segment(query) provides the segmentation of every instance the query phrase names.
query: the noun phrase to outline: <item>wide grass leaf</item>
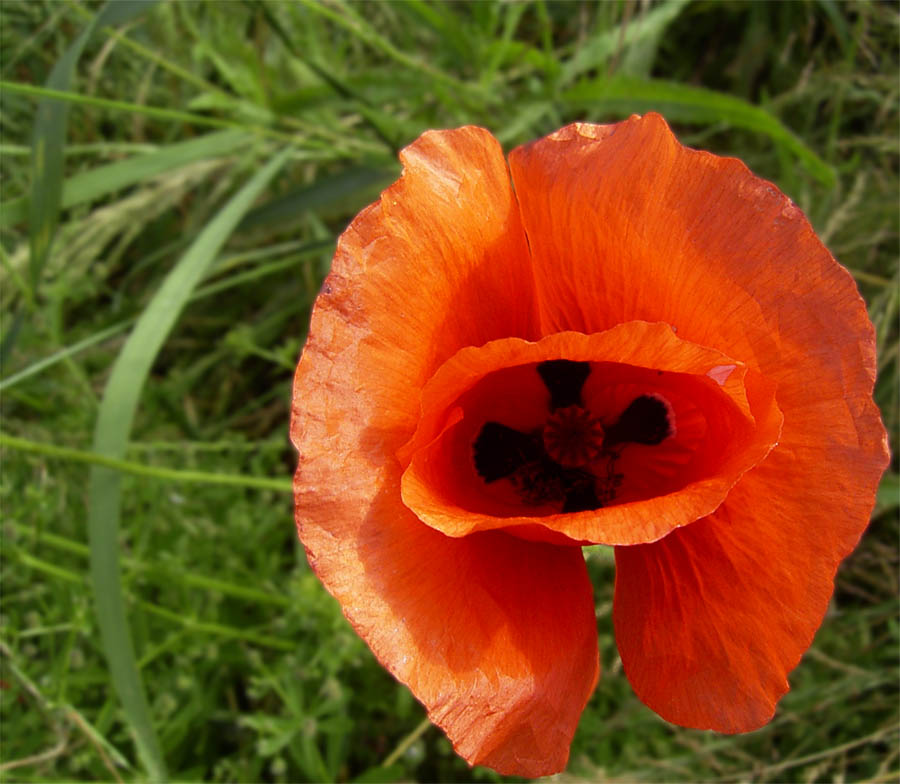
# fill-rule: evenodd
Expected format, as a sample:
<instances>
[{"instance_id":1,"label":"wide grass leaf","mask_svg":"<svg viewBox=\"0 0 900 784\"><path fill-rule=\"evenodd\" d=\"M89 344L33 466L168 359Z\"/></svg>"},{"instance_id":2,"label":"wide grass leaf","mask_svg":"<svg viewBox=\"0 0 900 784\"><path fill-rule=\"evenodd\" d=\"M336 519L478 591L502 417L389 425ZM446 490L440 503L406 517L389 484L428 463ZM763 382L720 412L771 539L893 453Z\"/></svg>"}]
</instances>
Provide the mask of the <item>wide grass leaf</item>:
<instances>
[{"instance_id":1,"label":"wide grass leaf","mask_svg":"<svg viewBox=\"0 0 900 784\"><path fill-rule=\"evenodd\" d=\"M99 410L94 433L94 452L110 458L123 459L140 395L155 358L190 296L223 245L255 200L285 163L290 151L284 151L269 162L237 193L201 233L167 276L138 321L115 362ZM129 631L118 565L118 533L121 497L120 472L96 465L91 469L88 505L88 528L91 552L91 576L102 640L112 679L134 734L139 755L151 780L165 780L166 771L146 700Z\"/></svg>"},{"instance_id":2,"label":"wide grass leaf","mask_svg":"<svg viewBox=\"0 0 900 784\"><path fill-rule=\"evenodd\" d=\"M139 183L170 170L198 161L226 155L255 139L252 133L235 129L210 133L198 138L162 147L157 150L76 174L62 183L61 208L65 209L95 200L125 187ZM8 228L27 218L29 200L25 197L19 197L0 204L0 228Z\"/></svg>"},{"instance_id":3,"label":"wide grass leaf","mask_svg":"<svg viewBox=\"0 0 900 784\"><path fill-rule=\"evenodd\" d=\"M357 166L317 181L310 185L299 188L261 205L248 214L241 223L241 230L248 230L275 224L283 224L291 220L295 220L309 210L314 208L319 211L326 207L358 195L379 186L384 188L397 177L399 171L387 167L377 168L366 166Z\"/></svg>"}]
</instances>

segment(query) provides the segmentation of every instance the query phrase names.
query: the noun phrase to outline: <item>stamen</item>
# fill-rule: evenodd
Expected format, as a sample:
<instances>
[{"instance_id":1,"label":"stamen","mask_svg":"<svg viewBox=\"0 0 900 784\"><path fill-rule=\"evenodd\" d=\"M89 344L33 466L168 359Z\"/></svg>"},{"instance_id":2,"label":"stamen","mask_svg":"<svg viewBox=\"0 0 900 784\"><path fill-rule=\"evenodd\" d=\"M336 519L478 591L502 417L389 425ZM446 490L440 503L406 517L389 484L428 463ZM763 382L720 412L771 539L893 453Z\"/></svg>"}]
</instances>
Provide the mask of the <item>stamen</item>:
<instances>
[{"instance_id":1,"label":"stamen","mask_svg":"<svg viewBox=\"0 0 900 784\"><path fill-rule=\"evenodd\" d=\"M551 463L546 459L526 464L518 469L510 478L524 504L531 506L539 506L547 504L557 503L565 496L564 479L558 467Z\"/></svg>"},{"instance_id":2,"label":"stamen","mask_svg":"<svg viewBox=\"0 0 900 784\"><path fill-rule=\"evenodd\" d=\"M616 423L606 429L606 447L626 443L637 443L647 445L657 445L675 432L669 405L659 396L650 394L637 397L623 412Z\"/></svg>"},{"instance_id":3,"label":"stamen","mask_svg":"<svg viewBox=\"0 0 900 784\"><path fill-rule=\"evenodd\" d=\"M541 460L543 450L539 442L533 437L497 422L489 421L482 428L473 445L475 468L483 480L488 483L510 476L527 464Z\"/></svg>"},{"instance_id":4,"label":"stamen","mask_svg":"<svg viewBox=\"0 0 900 784\"><path fill-rule=\"evenodd\" d=\"M593 477L589 476L586 480L575 482L566 492L564 503L562 509L562 513L571 513L598 509L604 505L598 496L596 490L596 483Z\"/></svg>"},{"instance_id":5,"label":"stamen","mask_svg":"<svg viewBox=\"0 0 900 784\"><path fill-rule=\"evenodd\" d=\"M539 363L536 367L538 373L551 395L550 408L551 412L559 408L563 408L574 405L582 405L581 392L585 382L591 371L590 363L559 359L561 360L549 360Z\"/></svg>"},{"instance_id":6,"label":"stamen","mask_svg":"<svg viewBox=\"0 0 900 784\"><path fill-rule=\"evenodd\" d=\"M541 439L541 432L523 433L500 423L489 421L482 428L473 445L473 452L476 471L486 484L502 479L511 481L524 505L539 506L558 504L564 513L592 510L605 504L598 495L595 476L581 468L562 465L546 451ZM615 496L603 488L603 499Z\"/></svg>"},{"instance_id":7,"label":"stamen","mask_svg":"<svg viewBox=\"0 0 900 784\"><path fill-rule=\"evenodd\" d=\"M550 415L542 429L524 432L494 421L488 421L481 428L473 444L474 465L477 473L486 484L505 479L511 482L523 504L534 507L552 505L567 514L602 508L614 502L624 481L619 465L622 447L630 443L656 445L675 433L674 413L669 403L660 395L653 393L637 396L626 408L615 423L606 428L581 405L581 391L592 368L589 363L564 360L548 360L537 365L537 370L550 394Z\"/></svg>"}]
</instances>

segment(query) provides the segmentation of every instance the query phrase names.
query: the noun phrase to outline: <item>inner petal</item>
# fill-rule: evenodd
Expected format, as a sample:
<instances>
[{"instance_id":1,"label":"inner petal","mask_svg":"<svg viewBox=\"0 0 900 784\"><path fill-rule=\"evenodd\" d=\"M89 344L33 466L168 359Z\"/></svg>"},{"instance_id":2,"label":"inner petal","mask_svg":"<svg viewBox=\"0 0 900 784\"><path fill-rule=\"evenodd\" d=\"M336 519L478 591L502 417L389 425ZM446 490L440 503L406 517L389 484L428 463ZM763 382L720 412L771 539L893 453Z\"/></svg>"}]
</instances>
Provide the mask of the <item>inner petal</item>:
<instances>
[{"instance_id":1,"label":"inner petal","mask_svg":"<svg viewBox=\"0 0 900 784\"><path fill-rule=\"evenodd\" d=\"M466 510L502 517L541 516L602 508L674 492L705 474L720 461L736 432L748 426L735 405L709 379L685 374L665 373L618 363L583 363L591 372L583 392L585 405L552 410L552 393L524 380L530 375L540 377L540 363L494 371L456 401L463 415L430 448L431 464L443 466L430 477L434 488ZM529 412L529 419L522 419L523 409ZM529 396L533 405L522 406Z\"/></svg>"},{"instance_id":2,"label":"inner petal","mask_svg":"<svg viewBox=\"0 0 900 784\"><path fill-rule=\"evenodd\" d=\"M402 481L403 501L425 522L452 536L503 527L518 535L555 541L626 543L653 540L714 510L742 472L763 458L776 440L781 421L770 390L759 379L745 386L746 369L718 352L677 339L668 325L633 322L593 336L562 332L535 343L511 339L463 350L441 368L423 392L423 415L415 436L398 457L407 464Z\"/></svg>"}]
</instances>

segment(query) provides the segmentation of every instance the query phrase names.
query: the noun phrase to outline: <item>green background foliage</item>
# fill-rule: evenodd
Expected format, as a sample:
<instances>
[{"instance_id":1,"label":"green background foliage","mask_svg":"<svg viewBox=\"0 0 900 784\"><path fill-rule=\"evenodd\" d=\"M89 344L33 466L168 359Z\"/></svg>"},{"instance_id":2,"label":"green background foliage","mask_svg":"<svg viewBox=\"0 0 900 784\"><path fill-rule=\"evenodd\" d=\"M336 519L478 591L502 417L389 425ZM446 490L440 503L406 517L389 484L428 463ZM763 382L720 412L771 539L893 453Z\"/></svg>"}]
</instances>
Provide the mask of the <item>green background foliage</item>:
<instances>
[{"instance_id":1,"label":"green background foliage","mask_svg":"<svg viewBox=\"0 0 900 784\"><path fill-rule=\"evenodd\" d=\"M7 0L1 4L0 299L2 306L2 558L0 640L3 780L496 781L502 777L460 761L408 692L382 670L308 568L292 526L290 479L295 459L286 436L292 372L303 343L309 312L341 230L399 172L395 153L424 130L474 123L491 128L507 149L576 120L609 121L653 109L665 114L684 143L737 157L792 196L858 283L878 332L880 379L876 390L896 455L898 419L898 6L871 2L423 2L115 2ZM668 726L635 698L623 674L611 631L613 563L605 547L585 551L595 589L603 675L576 734L566 781L889 781L898 778L898 477L896 461L883 482L872 525L840 571L830 613L770 726L734 738Z\"/></svg>"}]
</instances>

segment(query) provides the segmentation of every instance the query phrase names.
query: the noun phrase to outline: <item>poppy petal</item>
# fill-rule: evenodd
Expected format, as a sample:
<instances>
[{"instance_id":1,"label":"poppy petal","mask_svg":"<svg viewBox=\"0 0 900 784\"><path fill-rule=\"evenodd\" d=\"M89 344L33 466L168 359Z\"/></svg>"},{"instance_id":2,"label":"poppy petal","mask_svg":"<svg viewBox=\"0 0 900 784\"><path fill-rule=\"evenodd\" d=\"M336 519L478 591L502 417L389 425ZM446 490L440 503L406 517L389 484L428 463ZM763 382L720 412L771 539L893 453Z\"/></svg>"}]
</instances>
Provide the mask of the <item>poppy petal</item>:
<instances>
[{"instance_id":1,"label":"poppy petal","mask_svg":"<svg viewBox=\"0 0 900 784\"><path fill-rule=\"evenodd\" d=\"M733 733L756 730L771 720L777 702L789 688L787 676L809 646L829 604L837 565L857 544L872 505L874 486L862 487L846 473L828 471L827 452L785 437L762 464L746 474L715 513L652 544L617 548L614 611L615 635L625 672L640 699L666 720L684 726ZM802 481L796 479L798 458L811 468Z\"/></svg>"},{"instance_id":2,"label":"poppy petal","mask_svg":"<svg viewBox=\"0 0 900 784\"><path fill-rule=\"evenodd\" d=\"M509 775L536 777L563 770L575 727L599 675L599 662L592 590L580 549L528 542L493 531L460 539L449 538L420 523L400 502L386 479L374 500L366 487L344 487L344 497L297 488L298 526L312 567L341 605L345 614L384 666L424 704L431 720L445 731L459 754L472 764L483 764ZM333 474L315 463L305 469L310 488L318 480L334 483ZM366 458L359 456L344 466L347 471L359 471Z\"/></svg>"},{"instance_id":3,"label":"poppy petal","mask_svg":"<svg viewBox=\"0 0 900 784\"><path fill-rule=\"evenodd\" d=\"M401 443L408 439L419 416L417 393L439 365L464 345L478 345L497 338L513 336L536 339L538 321L527 246L502 149L490 132L472 126L450 131L428 131L400 153L403 176L383 193L379 201L362 211L340 237L330 273L317 300L309 332L311 342L326 343L329 354L352 350L357 359L330 377L329 395L354 396L378 401L372 409L385 408L396 415L393 426L410 428ZM308 395L312 388L298 389L298 394ZM382 444L391 451L390 440Z\"/></svg>"},{"instance_id":4,"label":"poppy petal","mask_svg":"<svg viewBox=\"0 0 900 784\"><path fill-rule=\"evenodd\" d=\"M532 253L544 334L565 329L593 333L633 319L669 322L682 339L723 351L776 382L781 408L811 403L811 385L836 385L853 392L858 412L865 410L866 426L876 428L880 453L883 429L871 396L875 364L874 334L853 279L820 242L802 212L772 184L753 175L741 161L681 146L661 115L650 113L613 125L573 124L510 153L510 167Z\"/></svg>"},{"instance_id":5,"label":"poppy petal","mask_svg":"<svg viewBox=\"0 0 900 784\"><path fill-rule=\"evenodd\" d=\"M307 342L295 378L290 436L300 455L294 482L296 523L311 566L383 665L410 688L465 758L511 774L536 777L563 769L574 728L598 676L599 664L591 588L580 551L488 533L455 541L422 524L402 503L399 492L401 467L394 454L412 437L420 414L419 392L436 368L462 345L477 345L503 336L538 337L527 247L500 146L485 130L466 128L450 132L429 132L402 153L404 176L356 218L339 241L333 266L315 306ZM475 319L472 312L492 315Z\"/></svg>"},{"instance_id":6,"label":"poppy petal","mask_svg":"<svg viewBox=\"0 0 900 784\"><path fill-rule=\"evenodd\" d=\"M820 243L802 212L772 185L754 176L741 162L682 147L659 115L649 114L612 126L573 125L510 154L510 165L534 259L543 330L567 329L592 333L632 319L663 320L675 326L680 338L723 351L773 384L784 421L777 449L740 479L718 511L651 544L617 549L616 629L625 669L640 696L656 711L673 722L734 732L756 728L767 720L787 686L786 676L808 645L823 616L838 563L850 552L867 524L879 478L888 462L885 432L871 395L875 370L874 333L853 280Z\"/></svg>"}]
</instances>

